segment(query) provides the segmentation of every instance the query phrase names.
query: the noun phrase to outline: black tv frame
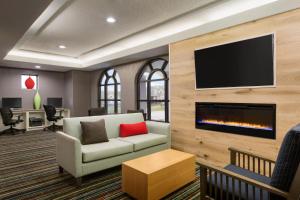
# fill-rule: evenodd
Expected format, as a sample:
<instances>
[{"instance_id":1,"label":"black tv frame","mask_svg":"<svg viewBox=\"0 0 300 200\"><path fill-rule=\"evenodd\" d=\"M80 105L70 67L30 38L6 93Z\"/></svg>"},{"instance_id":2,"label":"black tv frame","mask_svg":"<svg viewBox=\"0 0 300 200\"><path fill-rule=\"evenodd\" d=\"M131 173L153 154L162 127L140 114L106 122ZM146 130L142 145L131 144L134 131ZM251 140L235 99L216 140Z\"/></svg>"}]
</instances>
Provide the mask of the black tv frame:
<instances>
[{"instance_id":1,"label":"black tv frame","mask_svg":"<svg viewBox=\"0 0 300 200\"><path fill-rule=\"evenodd\" d=\"M234 43L257 38L265 36L272 35L273 39L273 84L271 85L252 86L245 86L227 87L222 87L204 88L197 88L197 79L196 70L195 73L195 90L200 90L198 91L205 90L209 90L228 89L238 89L263 88L275 88L276 86L276 36L275 32L270 32L272 33L266 33L261 35L257 35L241 39L233 40L227 42L221 43L219 43L215 45L206 46L202 48L198 48L193 51L196 52L197 50L201 50L213 47L221 46L222 45ZM196 62L195 64L195 69L196 67ZM195 63L196 61L194 57Z\"/></svg>"}]
</instances>

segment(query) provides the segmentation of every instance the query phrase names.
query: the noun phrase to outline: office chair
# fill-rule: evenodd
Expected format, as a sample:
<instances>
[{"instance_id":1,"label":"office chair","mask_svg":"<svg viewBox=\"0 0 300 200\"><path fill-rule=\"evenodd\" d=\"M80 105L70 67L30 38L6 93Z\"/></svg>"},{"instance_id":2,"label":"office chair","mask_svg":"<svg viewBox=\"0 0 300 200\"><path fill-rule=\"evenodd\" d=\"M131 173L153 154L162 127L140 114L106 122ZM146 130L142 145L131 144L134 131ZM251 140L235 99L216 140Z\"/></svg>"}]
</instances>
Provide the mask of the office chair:
<instances>
[{"instance_id":1,"label":"office chair","mask_svg":"<svg viewBox=\"0 0 300 200\"><path fill-rule=\"evenodd\" d=\"M146 114L145 114L143 109L138 109L140 110L127 110L127 113L142 113L145 121L146 121Z\"/></svg>"},{"instance_id":2,"label":"office chair","mask_svg":"<svg viewBox=\"0 0 300 200\"><path fill-rule=\"evenodd\" d=\"M23 122L23 120L21 120L21 115L16 116L18 117L17 119L13 119L13 114L10 108L4 107L5 108L0 108L1 115L3 124L6 126L10 126L10 128L3 131L2 130L3 135L5 133L10 133L14 135L16 131L17 132L20 131L25 132L25 129L19 129L13 128L15 125L21 122Z\"/></svg>"},{"instance_id":3,"label":"office chair","mask_svg":"<svg viewBox=\"0 0 300 200\"><path fill-rule=\"evenodd\" d=\"M54 133L56 130L56 128L60 128L61 126L56 125L55 123L59 120L63 118L62 115L62 111L60 111L60 115L58 116L56 116L56 108L54 106L50 105L43 105L44 109L46 113L47 119L49 122L53 122L51 123L53 124L44 129L45 130L49 129L53 131Z\"/></svg>"},{"instance_id":4,"label":"office chair","mask_svg":"<svg viewBox=\"0 0 300 200\"><path fill-rule=\"evenodd\" d=\"M93 116L106 115L107 113L106 109L103 107L99 107L101 108L91 108L88 110L88 114L89 116Z\"/></svg>"}]
</instances>

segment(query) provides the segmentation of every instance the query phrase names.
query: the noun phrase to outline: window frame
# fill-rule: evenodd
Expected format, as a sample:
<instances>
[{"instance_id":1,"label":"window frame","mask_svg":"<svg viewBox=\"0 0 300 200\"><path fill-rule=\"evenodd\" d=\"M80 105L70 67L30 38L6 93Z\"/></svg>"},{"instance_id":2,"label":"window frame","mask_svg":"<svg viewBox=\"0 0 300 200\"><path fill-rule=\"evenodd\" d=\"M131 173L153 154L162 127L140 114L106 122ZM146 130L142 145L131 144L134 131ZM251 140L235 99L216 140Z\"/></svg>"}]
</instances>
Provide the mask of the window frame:
<instances>
[{"instance_id":1,"label":"window frame","mask_svg":"<svg viewBox=\"0 0 300 200\"><path fill-rule=\"evenodd\" d=\"M169 62L165 59L161 58L156 58L148 61L141 67L136 77L136 98L137 110L141 109L140 103L142 102L146 102L147 106L146 119L152 121L165 122L169 122L169 78L166 72L166 66L167 68ZM151 119L151 103L153 103L154 102L160 102L164 103L165 120L164 121L160 120L155 120ZM156 99L158 100L151 99L151 82L156 82L158 81L164 81L164 99ZM141 99L140 90L141 86L140 88L141 83L147 83L146 99ZM160 79L151 80L152 76L157 72L161 72L163 74L164 78ZM150 68L150 72L146 80L141 80L145 71L144 70L148 67ZM160 60L164 62L160 68L154 68L152 64L153 63Z\"/></svg>"},{"instance_id":2,"label":"window frame","mask_svg":"<svg viewBox=\"0 0 300 200\"><path fill-rule=\"evenodd\" d=\"M102 101L104 102L104 106L108 114L114 114L121 113L121 94L119 99L118 97L118 87L120 87L120 94L121 92L121 84L120 77L117 71L113 68L108 68L104 70L100 76L100 78L98 84L98 107L101 107L101 103ZM112 99L108 98L108 86L114 86L114 98ZM114 112L112 113L108 113L108 102L114 102ZM104 88L104 97L102 97L102 92L101 90L103 86ZM109 73L107 72L111 70L113 70L113 74L111 75L107 74ZM108 81L112 78L114 81L114 83L108 83ZM118 103L120 103L120 112L118 112ZM105 79L105 83L103 85L102 82L103 78L107 78ZM119 83L116 77L117 75L119 78Z\"/></svg>"}]
</instances>

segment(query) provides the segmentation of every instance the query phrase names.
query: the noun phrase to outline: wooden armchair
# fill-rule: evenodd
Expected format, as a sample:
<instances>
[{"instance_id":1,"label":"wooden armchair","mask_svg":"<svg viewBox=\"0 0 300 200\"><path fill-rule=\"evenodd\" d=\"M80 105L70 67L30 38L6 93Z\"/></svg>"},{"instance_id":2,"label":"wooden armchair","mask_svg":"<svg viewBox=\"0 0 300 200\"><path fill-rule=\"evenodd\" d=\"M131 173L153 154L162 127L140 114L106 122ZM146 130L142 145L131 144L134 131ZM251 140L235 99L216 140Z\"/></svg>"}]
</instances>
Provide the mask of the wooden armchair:
<instances>
[{"instance_id":1,"label":"wooden armchair","mask_svg":"<svg viewBox=\"0 0 300 200\"><path fill-rule=\"evenodd\" d=\"M289 131L283 142L278 155L277 161L270 159L245 151L234 148L229 148L230 154L230 164L224 168L220 168L209 164L204 161L199 161L200 169L200 194L201 200L208 199L233 199L276 200L284 199L293 200L298 200L300 193L300 168L299 164L300 156L300 124ZM278 179L287 179L289 176L291 180L279 180L280 184L284 183L283 186L274 187L274 180L278 181ZM293 156L288 156L286 155L291 152ZM274 169L277 172L273 173ZM284 173L280 175L279 173Z\"/></svg>"}]
</instances>

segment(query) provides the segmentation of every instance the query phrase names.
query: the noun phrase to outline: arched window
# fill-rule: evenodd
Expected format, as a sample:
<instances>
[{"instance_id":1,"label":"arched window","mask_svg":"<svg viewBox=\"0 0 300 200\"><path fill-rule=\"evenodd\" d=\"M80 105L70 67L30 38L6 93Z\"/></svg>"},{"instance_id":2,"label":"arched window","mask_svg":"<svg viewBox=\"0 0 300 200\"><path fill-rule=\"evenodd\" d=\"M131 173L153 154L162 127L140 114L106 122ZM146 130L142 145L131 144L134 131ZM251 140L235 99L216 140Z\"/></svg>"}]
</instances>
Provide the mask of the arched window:
<instances>
[{"instance_id":1,"label":"arched window","mask_svg":"<svg viewBox=\"0 0 300 200\"><path fill-rule=\"evenodd\" d=\"M121 90L120 79L118 73L113 69L109 68L103 72L100 78L99 85L99 107L105 107L107 111L108 114L117 113L121 113Z\"/></svg>"},{"instance_id":2,"label":"arched window","mask_svg":"<svg viewBox=\"0 0 300 200\"><path fill-rule=\"evenodd\" d=\"M142 67L140 71L137 75L137 109L143 109L145 112L148 120L169 122L169 106L168 83L168 61L164 59L160 58L156 58L149 61Z\"/></svg>"}]
</instances>

